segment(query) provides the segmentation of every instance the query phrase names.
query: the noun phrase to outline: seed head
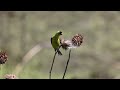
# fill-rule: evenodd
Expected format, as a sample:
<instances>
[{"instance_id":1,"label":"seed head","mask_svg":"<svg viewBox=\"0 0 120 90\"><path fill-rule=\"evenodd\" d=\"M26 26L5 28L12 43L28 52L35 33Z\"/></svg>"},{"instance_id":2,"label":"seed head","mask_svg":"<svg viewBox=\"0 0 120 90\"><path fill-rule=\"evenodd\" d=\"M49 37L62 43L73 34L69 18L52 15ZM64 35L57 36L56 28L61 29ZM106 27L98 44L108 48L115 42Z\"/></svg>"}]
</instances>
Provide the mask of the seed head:
<instances>
[{"instance_id":1,"label":"seed head","mask_svg":"<svg viewBox=\"0 0 120 90\"><path fill-rule=\"evenodd\" d=\"M67 40L61 39L60 41L62 48L66 50L70 48L76 48L80 46L83 42L83 38L82 35L78 34L76 34L76 36L75 34L71 40Z\"/></svg>"},{"instance_id":2,"label":"seed head","mask_svg":"<svg viewBox=\"0 0 120 90\"><path fill-rule=\"evenodd\" d=\"M83 43L83 39L82 35L78 34L76 34L72 39L72 44L75 46L79 46Z\"/></svg>"},{"instance_id":3,"label":"seed head","mask_svg":"<svg viewBox=\"0 0 120 90\"><path fill-rule=\"evenodd\" d=\"M5 63L8 59L8 57L6 53L6 52L1 51L0 54L0 64L5 64Z\"/></svg>"},{"instance_id":4,"label":"seed head","mask_svg":"<svg viewBox=\"0 0 120 90\"><path fill-rule=\"evenodd\" d=\"M5 77L5 79L19 79L13 74L6 74Z\"/></svg>"}]
</instances>

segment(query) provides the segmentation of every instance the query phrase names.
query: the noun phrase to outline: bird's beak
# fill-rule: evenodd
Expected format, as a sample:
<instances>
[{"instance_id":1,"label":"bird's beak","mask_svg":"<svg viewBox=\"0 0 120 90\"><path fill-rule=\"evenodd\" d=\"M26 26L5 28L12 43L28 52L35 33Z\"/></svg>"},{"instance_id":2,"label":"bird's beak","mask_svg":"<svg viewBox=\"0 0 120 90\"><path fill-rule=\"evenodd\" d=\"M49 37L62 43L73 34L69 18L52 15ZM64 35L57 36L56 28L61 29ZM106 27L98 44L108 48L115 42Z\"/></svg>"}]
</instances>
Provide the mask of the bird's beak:
<instances>
[{"instance_id":1,"label":"bird's beak","mask_svg":"<svg viewBox=\"0 0 120 90\"><path fill-rule=\"evenodd\" d=\"M62 32L60 32L60 35L62 35Z\"/></svg>"}]
</instances>

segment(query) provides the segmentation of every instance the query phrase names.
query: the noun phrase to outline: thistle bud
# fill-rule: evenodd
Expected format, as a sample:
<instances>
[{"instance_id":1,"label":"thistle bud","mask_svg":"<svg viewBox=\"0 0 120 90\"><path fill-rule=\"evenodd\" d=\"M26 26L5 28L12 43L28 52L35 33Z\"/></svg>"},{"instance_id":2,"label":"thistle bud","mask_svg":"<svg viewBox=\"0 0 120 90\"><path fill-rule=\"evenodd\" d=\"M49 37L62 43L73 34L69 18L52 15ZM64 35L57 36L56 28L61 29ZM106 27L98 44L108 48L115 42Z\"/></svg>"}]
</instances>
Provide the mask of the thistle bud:
<instances>
[{"instance_id":1,"label":"thistle bud","mask_svg":"<svg viewBox=\"0 0 120 90\"><path fill-rule=\"evenodd\" d=\"M81 36L83 35L77 34L74 36L73 37L71 40L67 40L61 39L60 41L62 48L66 50L70 48L76 48L80 46L83 42L83 37Z\"/></svg>"},{"instance_id":2,"label":"thistle bud","mask_svg":"<svg viewBox=\"0 0 120 90\"><path fill-rule=\"evenodd\" d=\"M19 79L13 74L6 74L5 77L5 79Z\"/></svg>"},{"instance_id":3,"label":"thistle bud","mask_svg":"<svg viewBox=\"0 0 120 90\"><path fill-rule=\"evenodd\" d=\"M75 46L79 46L83 43L83 39L82 35L78 34L76 34L72 39L72 44Z\"/></svg>"},{"instance_id":4,"label":"thistle bud","mask_svg":"<svg viewBox=\"0 0 120 90\"><path fill-rule=\"evenodd\" d=\"M8 57L6 53L7 52L2 52L1 50L0 55L0 64L5 64L5 63L8 59Z\"/></svg>"}]
</instances>

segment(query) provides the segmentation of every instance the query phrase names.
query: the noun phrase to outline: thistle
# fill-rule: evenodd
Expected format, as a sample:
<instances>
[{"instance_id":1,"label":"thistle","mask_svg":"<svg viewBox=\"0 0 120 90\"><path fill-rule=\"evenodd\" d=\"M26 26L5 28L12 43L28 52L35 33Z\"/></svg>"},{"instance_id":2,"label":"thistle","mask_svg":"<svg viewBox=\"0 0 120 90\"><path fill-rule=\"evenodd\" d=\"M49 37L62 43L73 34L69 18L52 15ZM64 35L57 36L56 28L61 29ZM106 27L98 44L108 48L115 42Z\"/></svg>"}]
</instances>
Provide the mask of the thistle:
<instances>
[{"instance_id":1,"label":"thistle","mask_svg":"<svg viewBox=\"0 0 120 90\"><path fill-rule=\"evenodd\" d=\"M3 77L6 79L18 79L18 77L17 77L13 74L7 74Z\"/></svg>"},{"instance_id":2,"label":"thistle","mask_svg":"<svg viewBox=\"0 0 120 90\"><path fill-rule=\"evenodd\" d=\"M80 46L83 42L83 38L81 34L77 34L74 36L73 37L71 40L67 40L61 39L60 41L61 45L64 50L67 50L71 48L76 48Z\"/></svg>"},{"instance_id":3,"label":"thistle","mask_svg":"<svg viewBox=\"0 0 120 90\"><path fill-rule=\"evenodd\" d=\"M74 36L73 37L71 40L67 40L61 39L60 42L63 49L66 50L70 49L69 54L69 55L65 69L63 76L62 80L63 79L64 79L67 69L70 58L71 50L71 48L76 48L80 46L83 42L83 38L81 34L77 34Z\"/></svg>"},{"instance_id":4,"label":"thistle","mask_svg":"<svg viewBox=\"0 0 120 90\"><path fill-rule=\"evenodd\" d=\"M6 52L1 51L0 54L0 65L1 75L2 77L2 65L5 64L8 59L8 57L6 53Z\"/></svg>"},{"instance_id":5,"label":"thistle","mask_svg":"<svg viewBox=\"0 0 120 90\"><path fill-rule=\"evenodd\" d=\"M1 51L0 54L0 64L5 64L8 59L8 57L6 53L6 52Z\"/></svg>"}]
</instances>

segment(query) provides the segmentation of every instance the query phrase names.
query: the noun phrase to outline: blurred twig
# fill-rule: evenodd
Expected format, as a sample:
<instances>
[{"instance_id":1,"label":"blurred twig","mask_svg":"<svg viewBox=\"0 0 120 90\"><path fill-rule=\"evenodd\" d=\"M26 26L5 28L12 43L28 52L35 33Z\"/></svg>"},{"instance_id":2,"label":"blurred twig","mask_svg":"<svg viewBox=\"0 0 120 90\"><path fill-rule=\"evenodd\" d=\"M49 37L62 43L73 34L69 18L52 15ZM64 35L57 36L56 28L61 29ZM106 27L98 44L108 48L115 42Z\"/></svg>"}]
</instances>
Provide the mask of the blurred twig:
<instances>
[{"instance_id":1,"label":"blurred twig","mask_svg":"<svg viewBox=\"0 0 120 90\"><path fill-rule=\"evenodd\" d=\"M42 48L40 45L41 44L38 44L35 46L29 51L28 52L23 58L21 63L17 64L16 69L15 67L14 73L18 76L21 71L26 64L30 61L32 57L38 53Z\"/></svg>"},{"instance_id":2,"label":"blurred twig","mask_svg":"<svg viewBox=\"0 0 120 90\"><path fill-rule=\"evenodd\" d=\"M64 79L67 69L68 65L70 59L71 49L69 51L69 55L68 60L66 66L63 77L62 79Z\"/></svg>"}]
</instances>

